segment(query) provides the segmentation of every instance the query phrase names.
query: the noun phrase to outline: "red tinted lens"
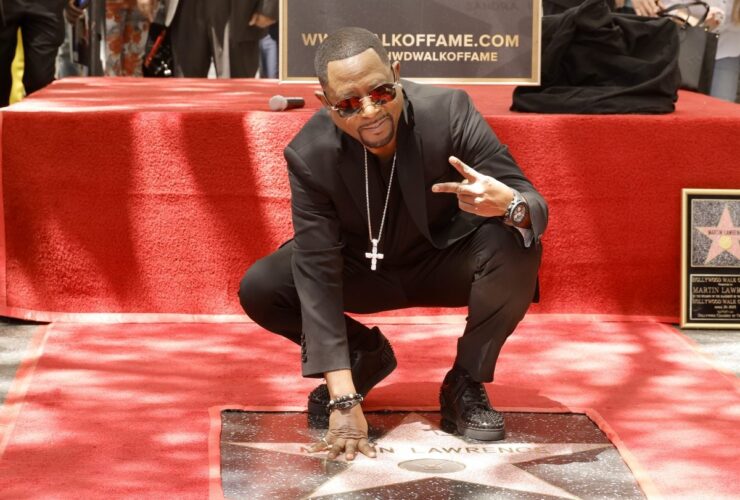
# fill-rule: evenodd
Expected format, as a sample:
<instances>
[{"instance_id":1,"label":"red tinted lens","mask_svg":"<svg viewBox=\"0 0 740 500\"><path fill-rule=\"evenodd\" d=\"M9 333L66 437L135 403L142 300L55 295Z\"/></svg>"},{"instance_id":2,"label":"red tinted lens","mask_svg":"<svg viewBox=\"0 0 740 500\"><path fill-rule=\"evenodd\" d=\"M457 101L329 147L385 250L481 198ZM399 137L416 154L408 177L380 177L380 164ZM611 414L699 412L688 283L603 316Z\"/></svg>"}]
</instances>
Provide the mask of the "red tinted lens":
<instances>
[{"instance_id":1,"label":"red tinted lens","mask_svg":"<svg viewBox=\"0 0 740 500\"><path fill-rule=\"evenodd\" d=\"M356 97L351 97L337 102L335 106L340 114L346 115L350 115L356 113L361 109L362 105L360 98Z\"/></svg>"},{"instance_id":2,"label":"red tinted lens","mask_svg":"<svg viewBox=\"0 0 740 500\"><path fill-rule=\"evenodd\" d=\"M395 99L396 95L396 91L395 84L389 84L391 83L381 85L370 91L368 95L375 105L382 105ZM340 116L347 117L355 114L362 109L362 99L359 97L350 97L336 103L334 107L338 112Z\"/></svg>"},{"instance_id":3,"label":"red tinted lens","mask_svg":"<svg viewBox=\"0 0 740 500\"><path fill-rule=\"evenodd\" d=\"M395 85L391 84L384 84L370 91L369 95L374 103L379 104L384 104L394 99L396 95Z\"/></svg>"}]
</instances>

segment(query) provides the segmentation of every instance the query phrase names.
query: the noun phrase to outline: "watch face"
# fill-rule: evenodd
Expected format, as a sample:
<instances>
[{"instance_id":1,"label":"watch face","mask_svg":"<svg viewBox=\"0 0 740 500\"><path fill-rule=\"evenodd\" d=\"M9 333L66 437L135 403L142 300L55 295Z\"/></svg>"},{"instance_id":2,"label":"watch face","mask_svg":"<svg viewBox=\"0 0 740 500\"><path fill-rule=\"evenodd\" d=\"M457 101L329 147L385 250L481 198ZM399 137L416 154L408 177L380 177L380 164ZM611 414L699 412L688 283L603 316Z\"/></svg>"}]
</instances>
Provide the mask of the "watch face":
<instances>
[{"instance_id":1,"label":"watch face","mask_svg":"<svg viewBox=\"0 0 740 500\"><path fill-rule=\"evenodd\" d=\"M511 219L514 224L520 224L526 218L527 208L525 203L521 203L516 206L512 212Z\"/></svg>"}]
</instances>

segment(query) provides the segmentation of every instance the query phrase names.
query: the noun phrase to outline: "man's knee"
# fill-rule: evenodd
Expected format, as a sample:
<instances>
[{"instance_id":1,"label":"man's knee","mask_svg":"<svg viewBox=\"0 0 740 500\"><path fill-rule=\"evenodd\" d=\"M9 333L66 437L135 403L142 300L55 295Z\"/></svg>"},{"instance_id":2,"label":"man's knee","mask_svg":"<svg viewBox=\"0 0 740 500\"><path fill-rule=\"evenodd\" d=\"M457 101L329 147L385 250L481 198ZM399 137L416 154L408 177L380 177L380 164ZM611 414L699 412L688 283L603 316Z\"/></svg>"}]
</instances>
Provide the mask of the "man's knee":
<instances>
[{"instance_id":1,"label":"man's knee","mask_svg":"<svg viewBox=\"0 0 740 500\"><path fill-rule=\"evenodd\" d=\"M264 261L267 259L262 259L255 262L246 272L241 280L238 293L241 305L246 314L253 320L259 324L263 323L274 300L274 274L271 280L269 265Z\"/></svg>"},{"instance_id":2,"label":"man's knee","mask_svg":"<svg viewBox=\"0 0 740 500\"><path fill-rule=\"evenodd\" d=\"M533 242L529 247L525 246L522 236L515 229L495 224L486 224L478 242L477 263L477 268L474 274L474 286L480 290L487 290L491 293L502 298L506 297L506 302L517 303L526 309L531 301L535 298L537 278L541 260L541 247Z\"/></svg>"},{"instance_id":3,"label":"man's knee","mask_svg":"<svg viewBox=\"0 0 740 500\"><path fill-rule=\"evenodd\" d=\"M238 294L241 306L250 318L259 324L269 329L269 324L276 322L275 315L281 315L281 309L296 307L294 298L295 290L292 280L291 261L292 254L290 245L283 245L279 250L257 261L247 270L240 283Z\"/></svg>"},{"instance_id":4,"label":"man's knee","mask_svg":"<svg viewBox=\"0 0 740 500\"><path fill-rule=\"evenodd\" d=\"M476 252L479 271L487 270L500 269L505 273L515 275L536 276L539 268L541 257L541 247L533 241L527 246L522 235L514 228L494 223L489 223L479 227L476 243L477 247Z\"/></svg>"}]
</instances>

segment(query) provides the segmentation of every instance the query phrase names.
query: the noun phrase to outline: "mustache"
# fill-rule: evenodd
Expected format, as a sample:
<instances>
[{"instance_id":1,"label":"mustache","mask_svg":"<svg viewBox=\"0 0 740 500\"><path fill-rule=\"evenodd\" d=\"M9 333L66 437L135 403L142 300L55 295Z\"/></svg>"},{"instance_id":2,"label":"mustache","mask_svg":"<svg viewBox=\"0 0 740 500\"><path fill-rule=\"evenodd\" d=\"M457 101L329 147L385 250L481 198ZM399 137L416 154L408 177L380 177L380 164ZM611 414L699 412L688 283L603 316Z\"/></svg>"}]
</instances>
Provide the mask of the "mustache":
<instances>
[{"instance_id":1,"label":"mustache","mask_svg":"<svg viewBox=\"0 0 740 500\"><path fill-rule=\"evenodd\" d=\"M389 115L386 114L381 117L368 124L363 125L357 128L360 130L363 130L368 128L372 128L376 126L385 120L389 118Z\"/></svg>"}]
</instances>

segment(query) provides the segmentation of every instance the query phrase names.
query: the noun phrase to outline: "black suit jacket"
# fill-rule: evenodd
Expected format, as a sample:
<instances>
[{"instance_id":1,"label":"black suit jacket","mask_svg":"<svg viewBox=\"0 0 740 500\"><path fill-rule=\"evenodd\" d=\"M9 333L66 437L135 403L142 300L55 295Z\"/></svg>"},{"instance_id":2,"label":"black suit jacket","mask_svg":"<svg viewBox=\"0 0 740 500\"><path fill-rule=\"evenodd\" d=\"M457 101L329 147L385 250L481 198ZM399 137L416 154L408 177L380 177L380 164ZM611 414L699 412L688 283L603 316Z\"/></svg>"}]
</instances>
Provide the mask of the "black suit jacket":
<instances>
[{"instance_id":1,"label":"black suit jacket","mask_svg":"<svg viewBox=\"0 0 740 500\"><path fill-rule=\"evenodd\" d=\"M0 26L5 26L5 13L8 12L8 13L22 11L22 12L30 10L28 6L18 0L0 0ZM26 4L31 3L36 4L37 10L42 10L37 7L43 7L43 11L62 14L66 0L34 0L34 2L25 2ZM12 46L15 47L17 38L13 38Z\"/></svg>"},{"instance_id":2,"label":"black suit jacket","mask_svg":"<svg viewBox=\"0 0 740 500\"><path fill-rule=\"evenodd\" d=\"M362 147L334 125L325 108L315 114L285 149L292 196L292 213L294 229L293 275L301 303L303 332L306 354L303 364L303 376L320 376L326 371L349 368L349 356L344 317L342 289L343 246L351 241L367 241L364 170L348 150L348 145ZM525 176L464 91L417 84L403 80L405 107L398 130L397 157L398 180L403 198L418 229L436 247L442 249L471 233L486 219L460 210L456 196L432 193L431 186L437 182L460 181L461 177L448 162L449 155L455 155L470 166L521 192L529 204L536 245L547 225L547 207L544 200Z\"/></svg>"}]
</instances>

